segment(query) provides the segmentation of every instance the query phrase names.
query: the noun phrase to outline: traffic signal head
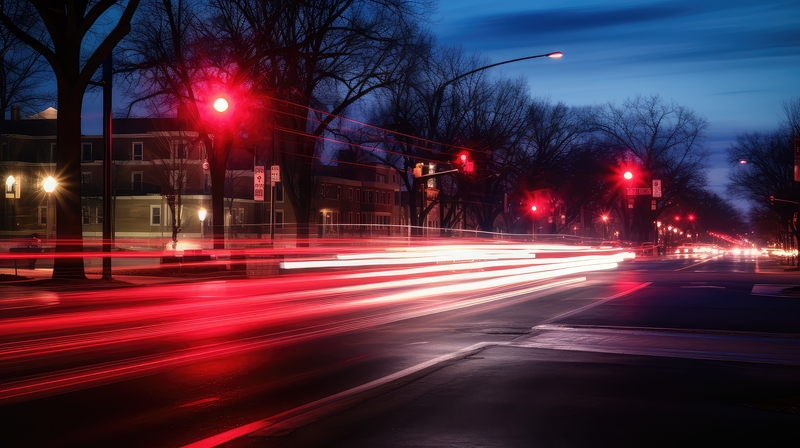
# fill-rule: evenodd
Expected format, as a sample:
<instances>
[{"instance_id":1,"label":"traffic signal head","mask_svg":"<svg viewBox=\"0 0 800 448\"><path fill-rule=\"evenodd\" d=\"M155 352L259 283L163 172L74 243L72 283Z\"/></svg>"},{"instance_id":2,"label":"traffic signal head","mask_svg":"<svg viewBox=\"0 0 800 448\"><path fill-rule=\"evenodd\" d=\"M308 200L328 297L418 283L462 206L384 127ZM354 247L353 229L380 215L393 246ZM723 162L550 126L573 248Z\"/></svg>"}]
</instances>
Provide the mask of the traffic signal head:
<instances>
[{"instance_id":1,"label":"traffic signal head","mask_svg":"<svg viewBox=\"0 0 800 448\"><path fill-rule=\"evenodd\" d=\"M775 199L774 195L770 195L769 197L769 201L770 205L774 205L774 199Z\"/></svg>"},{"instance_id":2,"label":"traffic signal head","mask_svg":"<svg viewBox=\"0 0 800 448\"><path fill-rule=\"evenodd\" d=\"M228 100L223 97L218 97L213 103L213 108L218 112L222 113L228 110L229 106Z\"/></svg>"},{"instance_id":3,"label":"traffic signal head","mask_svg":"<svg viewBox=\"0 0 800 448\"><path fill-rule=\"evenodd\" d=\"M461 169L465 173L474 173L474 162L470 158L468 152L464 151L459 155L458 159Z\"/></svg>"}]
</instances>

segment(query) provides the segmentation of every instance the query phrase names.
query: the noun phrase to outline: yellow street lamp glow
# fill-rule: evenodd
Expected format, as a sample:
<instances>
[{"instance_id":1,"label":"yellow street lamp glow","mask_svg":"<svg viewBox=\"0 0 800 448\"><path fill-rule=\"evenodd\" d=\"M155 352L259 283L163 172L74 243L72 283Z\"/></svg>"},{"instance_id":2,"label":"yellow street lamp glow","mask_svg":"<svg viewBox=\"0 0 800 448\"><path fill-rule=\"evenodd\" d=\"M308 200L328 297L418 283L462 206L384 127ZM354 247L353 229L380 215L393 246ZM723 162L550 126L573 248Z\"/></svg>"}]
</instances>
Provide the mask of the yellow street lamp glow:
<instances>
[{"instance_id":1,"label":"yellow street lamp glow","mask_svg":"<svg viewBox=\"0 0 800 448\"><path fill-rule=\"evenodd\" d=\"M215 100L213 104L214 109L218 112L224 112L228 109L229 105L228 101L224 98L220 97Z\"/></svg>"},{"instance_id":2,"label":"yellow street lamp glow","mask_svg":"<svg viewBox=\"0 0 800 448\"><path fill-rule=\"evenodd\" d=\"M16 182L15 178L14 177L10 175L7 179L6 181L6 185L8 189L12 188L12 187Z\"/></svg>"},{"instance_id":3,"label":"yellow street lamp glow","mask_svg":"<svg viewBox=\"0 0 800 448\"><path fill-rule=\"evenodd\" d=\"M45 191L48 193L52 193L55 189L57 187L58 183L52 176L48 176L43 182L43 186Z\"/></svg>"},{"instance_id":4,"label":"yellow street lamp glow","mask_svg":"<svg viewBox=\"0 0 800 448\"><path fill-rule=\"evenodd\" d=\"M205 220L207 213L207 211L203 208L202 208L198 210L198 216L201 222Z\"/></svg>"}]
</instances>

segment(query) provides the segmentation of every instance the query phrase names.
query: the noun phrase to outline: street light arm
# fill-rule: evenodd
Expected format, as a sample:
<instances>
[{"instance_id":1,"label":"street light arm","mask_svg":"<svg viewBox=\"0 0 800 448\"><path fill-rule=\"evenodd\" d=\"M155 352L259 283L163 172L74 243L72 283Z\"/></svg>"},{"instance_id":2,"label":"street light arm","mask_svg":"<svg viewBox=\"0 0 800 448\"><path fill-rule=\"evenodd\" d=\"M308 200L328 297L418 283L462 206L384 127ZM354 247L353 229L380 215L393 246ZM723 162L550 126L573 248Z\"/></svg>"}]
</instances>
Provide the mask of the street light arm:
<instances>
[{"instance_id":1,"label":"street light arm","mask_svg":"<svg viewBox=\"0 0 800 448\"><path fill-rule=\"evenodd\" d=\"M442 84L439 88L443 93L444 87L462 78L483 70L484 70L498 66L526 60L545 57L554 58L561 58L564 54L560 52L550 52L552 53L541 54L508 60L484 66L461 74L449 80Z\"/></svg>"},{"instance_id":2,"label":"street light arm","mask_svg":"<svg viewBox=\"0 0 800 448\"><path fill-rule=\"evenodd\" d=\"M526 60L547 57L555 59L563 57L563 53L559 51L542 54L523 57L491 64L477 68L461 74L441 84L436 90L433 95L430 113L431 126L434 126L434 124L441 108L445 88L456 81L477 72L498 66ZM429 137L436 137L432 135Z\"/></svg>"}]
</instances>

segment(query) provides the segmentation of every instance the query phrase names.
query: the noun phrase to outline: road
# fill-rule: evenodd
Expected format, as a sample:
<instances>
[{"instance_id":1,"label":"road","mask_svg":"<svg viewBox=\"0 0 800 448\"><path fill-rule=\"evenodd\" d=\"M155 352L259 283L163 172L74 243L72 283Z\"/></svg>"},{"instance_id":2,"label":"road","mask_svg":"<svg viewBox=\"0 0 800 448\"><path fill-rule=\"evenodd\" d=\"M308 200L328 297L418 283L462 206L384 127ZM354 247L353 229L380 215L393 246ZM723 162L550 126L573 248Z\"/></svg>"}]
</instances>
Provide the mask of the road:
<instances>
[{"instance_id":1,"label":"road","mask_svg":"<svg viewBox=\"0 0 800 448\"><path fill-rule=\"evenodd\" d=\"M289 275L275 280L213 281L95 291L30 291L1 302L0 398L6 446L228 446L509 446L664 445L753 440L780 443L796 433L800 417L800 295L786 289L800 283L800 277L769 260L734 256L696 258L669 256L622 261L617 268L523 280L516 271L495 275L500 269L444 266L434 283L430 271L383 278L344 275L340 272Z\"/></svg>"}]
</instances>

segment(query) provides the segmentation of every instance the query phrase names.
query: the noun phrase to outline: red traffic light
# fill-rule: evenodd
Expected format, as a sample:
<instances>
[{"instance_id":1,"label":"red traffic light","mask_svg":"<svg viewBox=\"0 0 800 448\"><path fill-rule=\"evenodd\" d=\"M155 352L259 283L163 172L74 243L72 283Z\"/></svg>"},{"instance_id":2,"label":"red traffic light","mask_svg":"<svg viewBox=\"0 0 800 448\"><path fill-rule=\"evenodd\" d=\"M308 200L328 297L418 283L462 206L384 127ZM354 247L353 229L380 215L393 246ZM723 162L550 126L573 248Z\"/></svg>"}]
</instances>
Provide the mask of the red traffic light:
<instances>
[{"instance_id":1,"label":"red traffic light","mask_svg":"<svg viewBox=\"0 0 800 448\"><path fill-rule=\"evenodd\" d=\"M469 158L469 154L466 152L462 152L458 158L460 162L462 171L465 173L474 173L474 162Z\"/></svg>"},{"instance_id":2,"label":"red traffic light","mask_svg":"<svg viewBox=\"0 0 800 448\"><path fill-rule=\"evenodd\" d=\"M229 107L229 103L228 100L223 97L219 97L213 102L213 107L216 111L221 113L227 111Z\"/></svg>"}]
</instances>

